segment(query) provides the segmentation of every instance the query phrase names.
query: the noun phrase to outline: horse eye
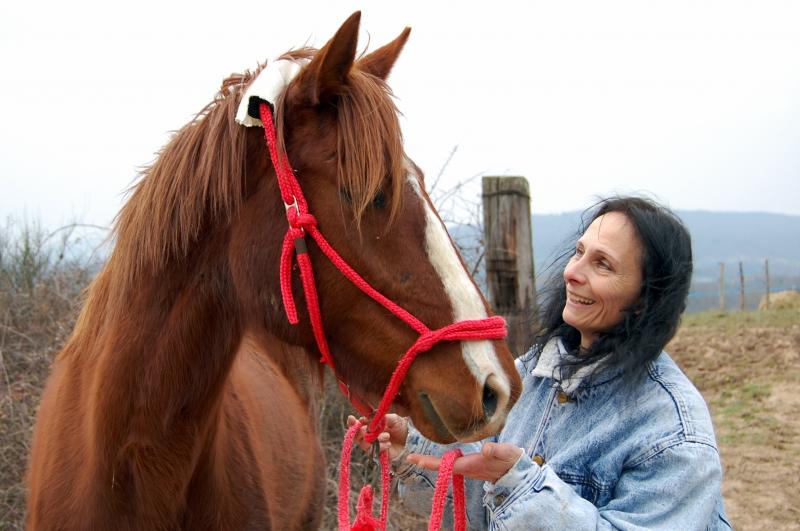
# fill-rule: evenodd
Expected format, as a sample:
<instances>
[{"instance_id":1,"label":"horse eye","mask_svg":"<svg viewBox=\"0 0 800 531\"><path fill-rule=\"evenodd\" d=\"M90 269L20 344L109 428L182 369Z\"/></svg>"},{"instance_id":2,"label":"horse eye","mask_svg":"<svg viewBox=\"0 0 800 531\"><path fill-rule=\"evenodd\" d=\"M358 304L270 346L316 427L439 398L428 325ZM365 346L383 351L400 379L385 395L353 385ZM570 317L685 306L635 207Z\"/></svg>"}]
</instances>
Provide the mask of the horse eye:
<instances>
[{"instance_id":1,"label":"horse eye","mask_svg":"<svg viewBox=\"0 0 800 531\"><path fill-rule=\"evenodd\" d=\"M370 207L377 209L383 209L386 204L386 200L385 195L382 190L379 190L376 195L371 202ZM348 204L352 204L353 201L351 193L345 188L341 188L339 192L342 200L343 201Z\"/></svg>"},{"instance_id":2,"label":"horse eye","mask_svg":"<svg viewBox=\"0 0 800 531\"><path fill-rule=\"evenodd\" d=\"M372 201L372 207L378 209L383 209L386 204L386 200L384 192L380 189Z\"/></svg>"}]
</instances>

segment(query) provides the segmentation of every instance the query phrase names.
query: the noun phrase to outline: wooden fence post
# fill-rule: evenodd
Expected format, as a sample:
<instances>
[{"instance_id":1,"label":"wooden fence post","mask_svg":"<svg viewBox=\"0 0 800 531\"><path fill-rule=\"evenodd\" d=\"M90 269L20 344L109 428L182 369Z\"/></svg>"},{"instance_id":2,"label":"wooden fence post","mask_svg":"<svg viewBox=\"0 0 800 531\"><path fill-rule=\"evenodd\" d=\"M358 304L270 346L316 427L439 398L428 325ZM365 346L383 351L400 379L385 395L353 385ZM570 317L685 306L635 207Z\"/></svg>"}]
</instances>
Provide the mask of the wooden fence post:
<instances>
[{"instance_id":1,"label":"wooden fence post","mask_svg":"<svg viewBox=\"0 0 800 531\"><path fill-rule=\"evenodd\" d=\"M745 290L744 283L743 266L741 260L739 263L740 291L739 296L739 305L740 311L745 311Z\"/></svg>"},{"instance_id":2,"label":"wooden fence post","mask_svg":"<svg viewBox=\"0 0 800 531\"><path fill-rule=\"evenodd\" d=\"M766 285L765 302L765 306L768 311L770 307L770 279L768 259L765 259L765 277Z\"/></svg>"},{"instance_id":3,"label":"wooden fence post","mask_svg":"<svg viewBox=\"0 0 800 531\"><path fill-rule=\"evenodd\" d=\"M725 311L726 307L725 294L725 265L724 261L719 263L720 268L719 289L719 306L721 311Z\"/></svg>"},{"instance_id":4,"label":"wooden fence post","mask_svg":"<svg viewBox=\"0 0 800 531\"><path fill-rule=\"evenodd\" d=\"M523 177L506 177L484 176L482 180L482 194L487 282L489 299L495 311L507 319L509 331L508 344L515 356L521 355L530 347L535 329L536 296L532 241L532 232L530 212L530 195L528 181Z\"/></svg>"}]
</instances>

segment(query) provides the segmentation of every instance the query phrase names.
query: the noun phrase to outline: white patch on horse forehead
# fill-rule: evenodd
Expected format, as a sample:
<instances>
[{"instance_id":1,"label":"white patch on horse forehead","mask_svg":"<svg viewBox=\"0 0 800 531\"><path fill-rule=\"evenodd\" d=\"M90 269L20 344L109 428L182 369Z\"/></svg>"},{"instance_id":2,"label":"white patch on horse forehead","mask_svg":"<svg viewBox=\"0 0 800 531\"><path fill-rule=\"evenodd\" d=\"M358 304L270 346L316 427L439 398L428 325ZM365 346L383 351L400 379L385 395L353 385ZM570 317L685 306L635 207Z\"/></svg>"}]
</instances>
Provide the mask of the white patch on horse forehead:
<instances>
[{"instance_id":1,"label":"white patch on horse forehead","mask_svg":"<svg viewBox=\"0 0 800 531\"><path fill-rule=\"evenodd\" d=\"M478 290L467 273L447 232L443 223L433 210L432 206L421 191L419 182L413 172L409 172L407 179L424 206L426 226L425 230L426 248L431 263L441 279L445 290L451 302L455 321L483 319L488 316L483 302ZM508 393L510 386L508 378L498 360L493 344L487 340L478 341L462 341L462 352L466 364L477 380L482 384L490 374L495 374Z\"/></svg>"}]
</instances>

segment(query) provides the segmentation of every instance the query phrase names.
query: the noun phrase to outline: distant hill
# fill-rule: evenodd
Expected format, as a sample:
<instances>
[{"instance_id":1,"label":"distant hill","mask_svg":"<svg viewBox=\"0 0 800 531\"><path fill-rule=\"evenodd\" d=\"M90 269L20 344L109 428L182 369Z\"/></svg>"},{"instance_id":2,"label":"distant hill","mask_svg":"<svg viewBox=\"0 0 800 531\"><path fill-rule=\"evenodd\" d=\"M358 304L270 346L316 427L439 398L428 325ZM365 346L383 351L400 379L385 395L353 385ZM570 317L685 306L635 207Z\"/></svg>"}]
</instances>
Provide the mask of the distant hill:
<instances>
[{"instance_id":1,"label":"distant hill","mask_svg":"<svg viewBox=\"0 0 800 531\"><path fill-rule=\"evenodd\" d=\"M771 275L800 275L800 216L764 213L713 212L703 211L675 211L691 232L695 265L695 280L718 279L719 262L734 264L742 260L746 269L763 268L765 258L769 258ZM549 215L534 215L532 219L536 267L540 268L552 260L554 252L570 240L570 236L579 226L581 212L577 212Z\"/></svg>"}]
</instances>

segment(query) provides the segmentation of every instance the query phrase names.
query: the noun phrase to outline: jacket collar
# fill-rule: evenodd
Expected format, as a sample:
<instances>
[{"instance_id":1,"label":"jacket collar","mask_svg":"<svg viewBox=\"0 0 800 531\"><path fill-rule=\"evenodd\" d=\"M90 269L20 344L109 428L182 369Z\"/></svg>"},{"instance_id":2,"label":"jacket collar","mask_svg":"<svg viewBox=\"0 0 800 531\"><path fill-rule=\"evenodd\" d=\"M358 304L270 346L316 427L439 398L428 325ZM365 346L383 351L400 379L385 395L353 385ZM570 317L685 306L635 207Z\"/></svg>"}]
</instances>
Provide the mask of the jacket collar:
<instances>
[{"instance_id":1,"label":"jacket collar","mask_svg":"<svg viewBox=\"0 0 800 531\"><path fill-rule=\"evenodd\" d=\"M592 387L606 383L621 375L621 370L615 367L604 367L601 360L586 366L581 366L569 376L563 375L561 367L564 363L577 360L575 356L569 352L560 337L553 337L545 345L539 355L535 365L531 372L532 376L552 379L557 382L560 388L568 395L574 395L578 389Z\"/></svg>"}]
</instances>

